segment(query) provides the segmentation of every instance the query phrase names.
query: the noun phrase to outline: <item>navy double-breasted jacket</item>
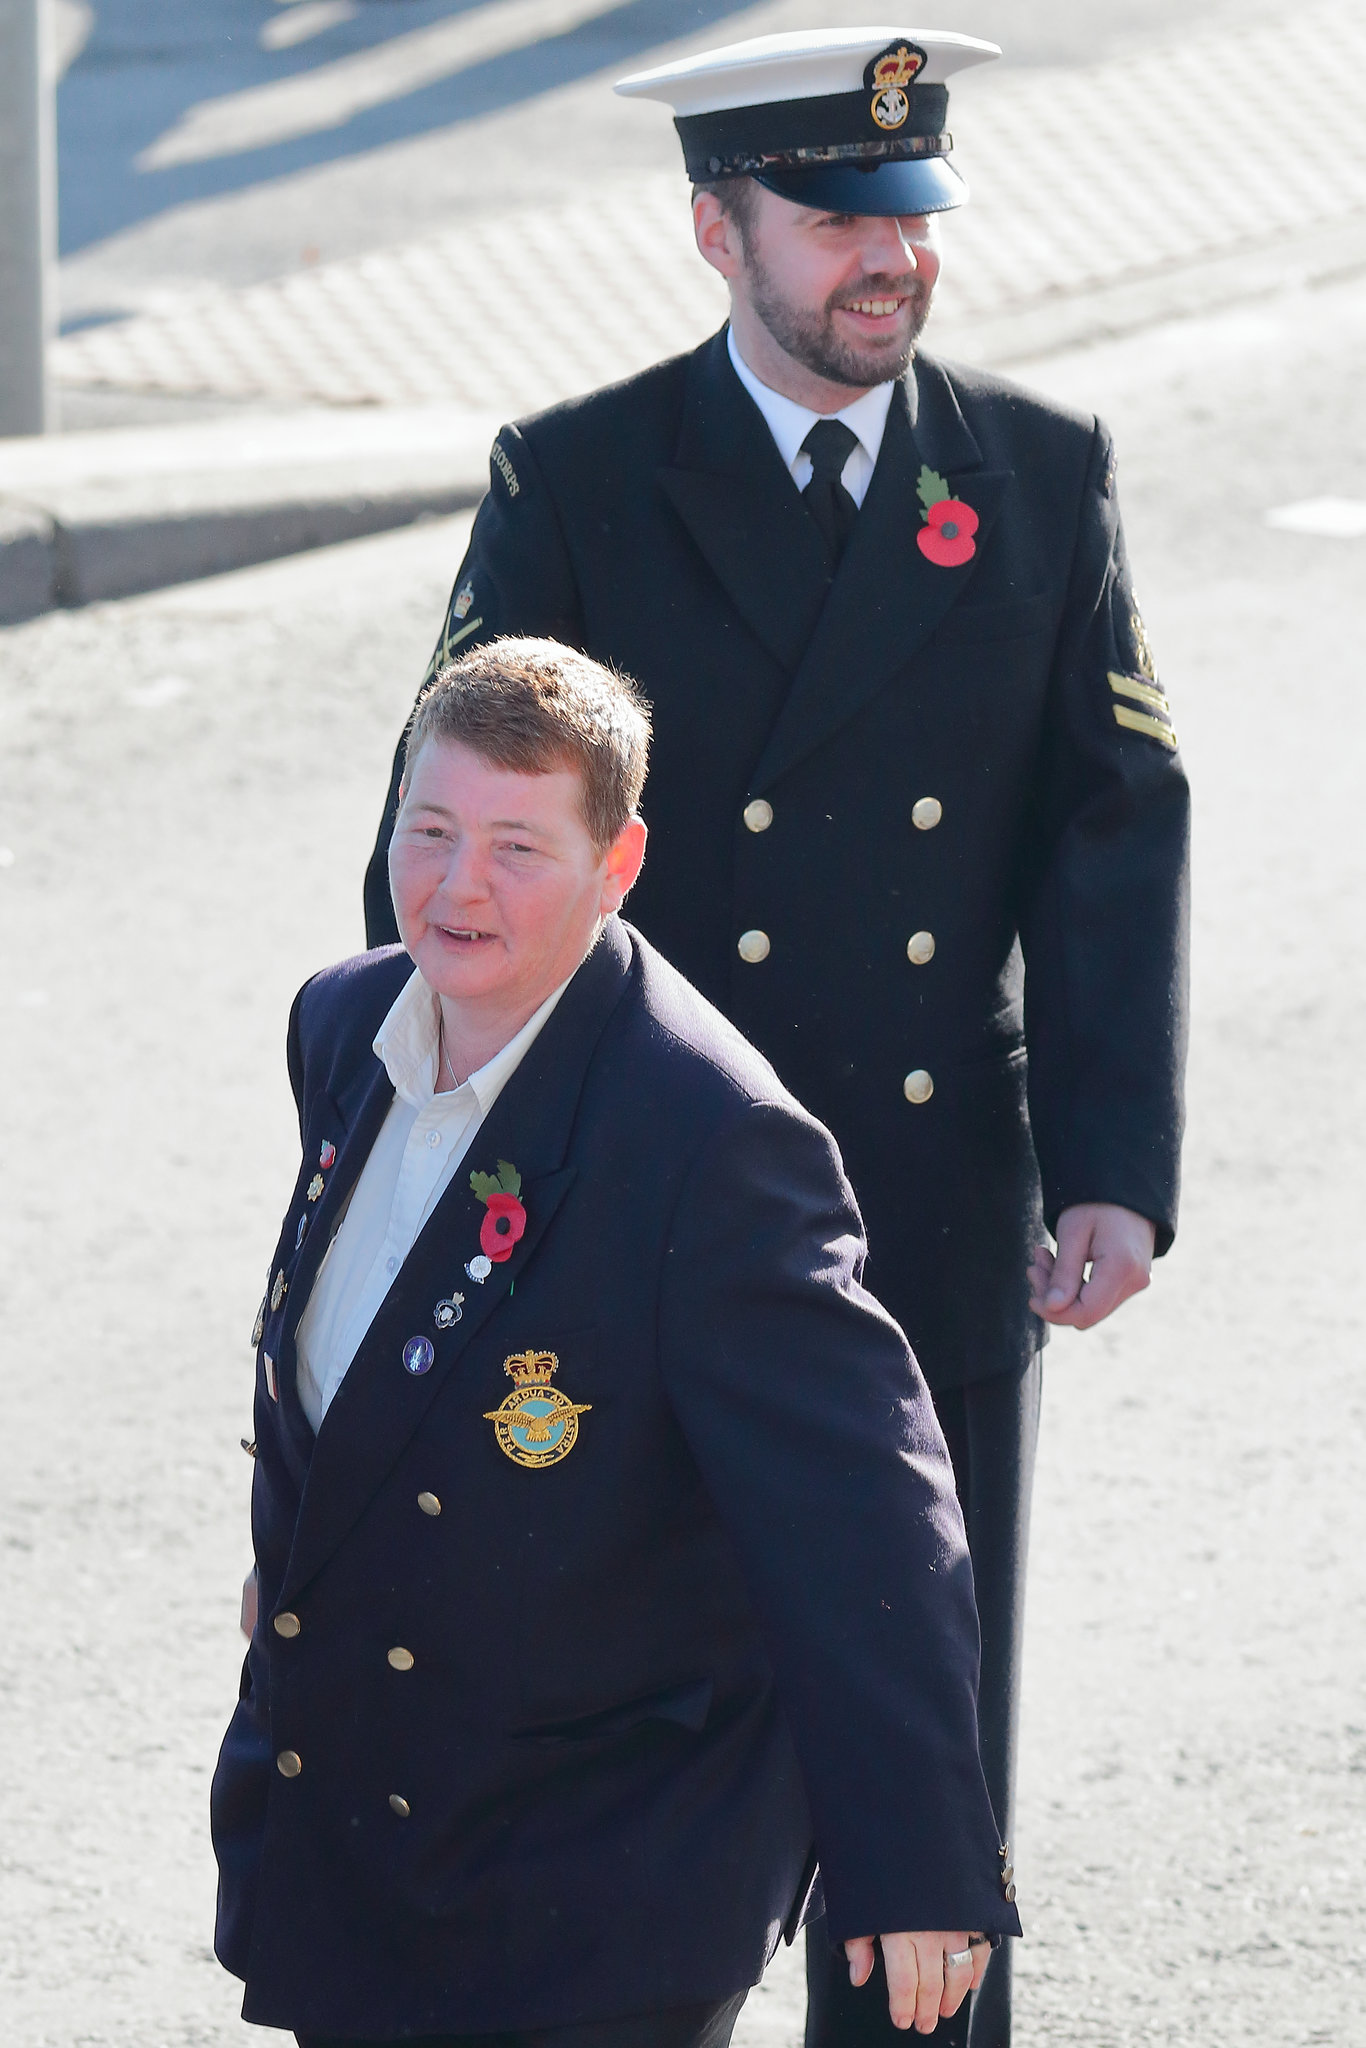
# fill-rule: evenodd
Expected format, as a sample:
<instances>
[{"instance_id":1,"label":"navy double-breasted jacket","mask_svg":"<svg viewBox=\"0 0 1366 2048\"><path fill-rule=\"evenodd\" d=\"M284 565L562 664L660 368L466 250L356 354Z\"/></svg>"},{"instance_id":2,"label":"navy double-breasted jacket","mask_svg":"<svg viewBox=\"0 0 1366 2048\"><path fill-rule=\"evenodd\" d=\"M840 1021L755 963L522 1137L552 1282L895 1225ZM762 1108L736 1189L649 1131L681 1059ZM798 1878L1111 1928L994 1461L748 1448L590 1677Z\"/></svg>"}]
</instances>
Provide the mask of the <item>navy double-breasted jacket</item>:
<instances>
[{"instance_id":1,"label":"navy double-breasted jacket","mask_svg":"<svg viewBox=\"0 0 1366 2048\"><path fill-rule=\"evenodd\" d=\"M631 913L638 926L772 1061L781 1079L836 1135L868 1225L870 1286L903 1324L933 1387L1017 1368L1039 1340L1024 1274L1043 1224L1073 1202L1118 1202L1155 1220L1162 1251L1175 1228L1185 1026L1187 788L1124 559L1110 438L1102 427L992 376L920 357L895 395L874 476L836 575L759 411L736 377L721 334L690 355L501 431L468 554L457 575L437 659L504 632L556 636L636 675L653 703L655 734L644 807L652 840ZM921 552L927 472L977 516L968 559L945 563ZM384 867L397 775L365 891L371 944L395 937ZM769 940L764 958L744 957L738 942L755 931Z\"/></svg>"},{"instance_id":2,"label":"navy double-breasted jacket","mask_svg":"<svg viewBox=\"0 0 1366 2048\"><path fill-rule=\"evenodd\" d=\"M246 1981L246 2018L324 2035L480 2032L590 2020L730 1994L756 1979L782 1928L796 1923L819 1853L833 1937L919 1926L1017 1931L976 1749L977 1624L962 1521L930 1399L901 1331L861 1287L862 1227L832 1139L782 1089L766 1062L628 927L612 918L480 1131L466 1167L519 1169L527 1233L481 1283L466 1277L485 1213L463 1170L435 1206L313 1439L295 1392L295 1330L326 1245L393 1097L371 1040L412 966L398 949L374 952L317 976L295 1002L289 1049L304 1149L272 1268L258 1351L253 1518L260 1616L213 1786L220 1958ZM580 1409L576 1443L558 1462L527 1467L506 1454L491 1416L513 1389L506 1364L525 1352L554 1356L557 1388ZM403 1353L414 1336L432 1345L430 1370L411 1373ZM461 1320L443 1330L435 1306L459 1295Z\"/></svg>"}]
</instances>

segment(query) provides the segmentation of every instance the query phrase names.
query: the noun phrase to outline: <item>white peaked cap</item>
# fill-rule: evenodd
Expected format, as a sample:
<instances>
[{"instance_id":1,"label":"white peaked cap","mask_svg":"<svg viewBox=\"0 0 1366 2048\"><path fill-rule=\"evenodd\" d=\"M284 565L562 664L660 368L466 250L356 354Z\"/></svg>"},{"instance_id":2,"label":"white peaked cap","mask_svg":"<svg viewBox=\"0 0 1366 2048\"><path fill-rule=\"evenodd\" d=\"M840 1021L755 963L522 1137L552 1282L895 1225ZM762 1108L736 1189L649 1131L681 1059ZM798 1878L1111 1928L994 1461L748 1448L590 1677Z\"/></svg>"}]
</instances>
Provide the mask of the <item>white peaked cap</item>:
<instances>
[{"instance_id":1,"label":"white peaked cap","mask_svg":"<svg viewBox=\"0 0 1366 2048\"><path fill-rule=\"evenodd\" d=\"M715 49L620 79L617 94L661 101L673 108L688 174L695 182L748 175L799 204L833 211L878 214L929 213L960 205L968 195L965 183L947 161L954 143L946 125L949 76L1000 56L998 45L951 31L870 26L763 36Z\"/></svg>"},{"instance_id":2,"label":"white peaked cap","mask_svg":"<svg viewBox=\"0 0 1366 2048\"><path fill-rule=\"evenodd\" d=\"M613 89L618 95L661 100L683 116L863 90L865 67L888 46L903 42L923 50L927 61L917 75L916 84L942 84L956 72L994 60L1003 53L997 44L950 31L871 26L762 36L707 51L619 79Z\"/></svg>"}]
</instances>

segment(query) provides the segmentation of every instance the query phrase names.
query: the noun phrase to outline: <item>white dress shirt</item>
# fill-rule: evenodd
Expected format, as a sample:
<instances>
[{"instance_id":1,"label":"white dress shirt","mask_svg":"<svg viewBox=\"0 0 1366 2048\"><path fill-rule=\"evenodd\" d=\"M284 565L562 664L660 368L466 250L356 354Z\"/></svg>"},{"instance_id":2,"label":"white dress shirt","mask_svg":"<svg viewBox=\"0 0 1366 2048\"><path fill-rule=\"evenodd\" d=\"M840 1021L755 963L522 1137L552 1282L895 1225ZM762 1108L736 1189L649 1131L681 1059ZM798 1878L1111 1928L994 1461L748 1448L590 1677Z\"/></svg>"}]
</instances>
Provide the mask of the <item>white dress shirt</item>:
<instances>
[{"instance_id":1,"label":"white dress shirt","mask_svg":"<svg viewBox=\"0 0 1366 2048\"><path fill-rule=\"evenodd\" d=\"M444 1094L435 1092L439 1054L439 999L415 970L381 1025L373 1046L397 1092L320 1267L297 1330L298 1394L315 1434L370 1325L428 1217L465 1157L487 1115L559 1001L567 981L554 991L507 1044L461 1086ZM463 1277L454 1250L447 1284L452 1291Z\"/></svg>"},{"instance_id":2,"label":"white dress shirt","mask_svg":"<svg viewBox=\"0 0 1366 2048\"><path fill-rule=\"evenodd\" d=\"M857 506L861 507L870 484L882 442L894 388L894 380L876 386L834 415L820 414L798 404L762 382L741 358L732 326L727 328L727 343L731 361L739 379L761 411L783 459L799 490L804 490L812 475L812 461L801 445L813 426L822 419L833 418L847 426L857 437L858 445L852 450L840 479Z\"/></svg>"}]
</instances>

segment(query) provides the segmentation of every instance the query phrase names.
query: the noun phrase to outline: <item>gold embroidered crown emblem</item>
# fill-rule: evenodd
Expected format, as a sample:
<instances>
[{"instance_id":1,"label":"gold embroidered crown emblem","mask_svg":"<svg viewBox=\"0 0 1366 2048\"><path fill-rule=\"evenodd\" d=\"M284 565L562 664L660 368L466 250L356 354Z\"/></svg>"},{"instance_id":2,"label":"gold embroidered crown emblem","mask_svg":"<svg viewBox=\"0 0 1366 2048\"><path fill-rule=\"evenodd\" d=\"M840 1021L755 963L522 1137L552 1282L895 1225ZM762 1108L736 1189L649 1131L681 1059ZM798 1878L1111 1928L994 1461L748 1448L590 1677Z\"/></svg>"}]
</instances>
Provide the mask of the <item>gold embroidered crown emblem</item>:
<instances>
[{"instance_id":1,"label":"gold embroidered crown emblem","mask_svg":"<svg viewBox=\"0 0 1366 2048\"><path fill-rule=\"evenodd\" d=\"M529 1351L519 1354L515 1354L506 1361L504 1370L518 1387L548 1386L558 1367L558 1359L554 1353Z\"/></svg>"},{"instance_id":2,"label":"gold embroidered crown emblem","mask_svg":"<svg viewBox=\"0 0 1366 2048\"><path fill-rule=\"evenodd\" d=\"M903 88L912 83L926 62L926 53L902 44L878 57L871 68L870 85L878 89L894 87Z\"/></svg>"}]
</instances>

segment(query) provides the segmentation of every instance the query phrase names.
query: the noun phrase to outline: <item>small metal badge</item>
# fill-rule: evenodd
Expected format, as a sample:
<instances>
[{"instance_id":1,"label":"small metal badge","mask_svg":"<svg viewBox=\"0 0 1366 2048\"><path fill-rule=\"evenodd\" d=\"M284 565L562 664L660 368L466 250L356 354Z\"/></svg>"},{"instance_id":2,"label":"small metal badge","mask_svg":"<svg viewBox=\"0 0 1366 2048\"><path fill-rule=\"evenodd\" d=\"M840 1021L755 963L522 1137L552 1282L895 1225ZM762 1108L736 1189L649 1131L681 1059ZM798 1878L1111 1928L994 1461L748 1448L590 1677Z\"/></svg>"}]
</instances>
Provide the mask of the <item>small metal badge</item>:
<instances>
[{"instance_id":1,"label":"small metal badge","mask_svg":"<svg viewBox=\"0 0 1366 2048\"><path fill-rule=\"evenodd\" d=\"M333 1165L337 1156L335 1145L330 1141L324 1140L320 1148L319 1159L319 1167L325 1171Z\"/></svg>"},{"instance_id":2,"label":"small metal badge","mask_svg":"<svg viewBox=\"0 0 1366 2048\"><path fill-rule=\"evenodd\" d=\"M302 1245L308 1226L307 1212L300 1217L297 1228L295 1250L297 1251Z\"/></svg>"},{"instance_id":3,"label":"small metal badge","mask_svg":"<svg viewBox=\"0 0 1366 2048\"><path fill-rule=\"evenodd\" d=\"M454 1291L451 1296L440 1300L436 1305L434 1311L434 1322L439 1331L449 1330L462 1319L464 1296Z\"/></svg>"},{"instance_id":4,"label":"small metal badge","mask_svg":"<svg viewBox=\"0 0 1366 2048\"><path fill-rule=\"evenodd\" d=\"M274 1359L268 1354L262 1353L262 1359L268 1392L272 1401L278 1402L278 1384Z\"/></svg>"},{"instance_id":5,"label":"small metal badge","mask_svg":"<svg viewBox=\"0 0 1366 2048\"><path fill-rule=\"evenodd\" d=\"M278 1311L288 1291L288 1285L282 1270L276 1273L270 1296L270 1307L272 1312Z\"/></svg>"},{"instance_id":6,"label":"small metal badge","mask_svg":"<svg viewBox=\"0 0 1366 2048\"><path fill-rule=\"evenodd\" d=\"M873 93L870 110L874 123L883 131L896 131L903 126L909 115L911 105L908 89L927 62L927 53L917 45L901 41L890 46L871 61L865 70L865 88Z\"/></svg>"},{"instance_id":7,"label":"small metal badge","mask_svg":"<svg viewBox=\"0 0 1366 2048\"><path fill-rule=\"evenodd\" d=\"M426 1336L413 1336L403 1347L402 1361L405 1368L412 1376L421 1376L429 1371L435 1359L435 1351L431 1342Z\"/></svg>"},{"instance_id":8,"label":"small metal badge","mask_svg":"<svg viewBox=\"0 0 1366 2048\"><path fill-rule=\"evenodd\" d=\"M464 620L471 608L474 600L474 587L472 581L467 581L456 595L452 605L452 614L456 619Z\"/></svg>"},{"instance_id":9,"label":"small metal badge","mask_svg":"<svg viewBox=\"0 0 1366 2048\"><path fill-rule=\"evenodd\" d=\"M321 1173L315 1173L307 1188L307 1198L309 1202L316 1202L321 1196L324 1190L325 1183Z\"/></svg>"},{"instance_id":10,"label":"small metal badge","mask_svg":"<svg viewBox=\"0 0 1366 2048\"><path fill-rule=\"evenodd\" d=\"M251 1345L254 1350L260 1345L263 1336L266 1311L266 1297L263 1296L253 1327L251 1338Z\"/></svg>"},{"instance_id":11,"label":"small metal badge","mask_svg":"<svg viewBox=\"0 0 1366 2048\"><path fill-rule=\"evenodd\" d=\"M507 1358L504 1369L516 1386L495 1411L486 1411L483 1418L493 1423L499 1447L512 1462L533 1469L559 1462L571 1452L579 1434L579 1416L590 1411L592 1404L573 1403L550 1382L559 1365L555 1353L528 1351Z\"/></svg>"},{"instance_id":12,"label":"small metal badge","mask_svg":"<svg viewBox=\"0 0 1366 2048\"><path fill-rule=\"evenodd\" d=\"M482 1285L490 1275L493 1263L487 1255L479 1252L465 1266L466 1275L473 1281Z\"/></svg>"}]
</instances>

